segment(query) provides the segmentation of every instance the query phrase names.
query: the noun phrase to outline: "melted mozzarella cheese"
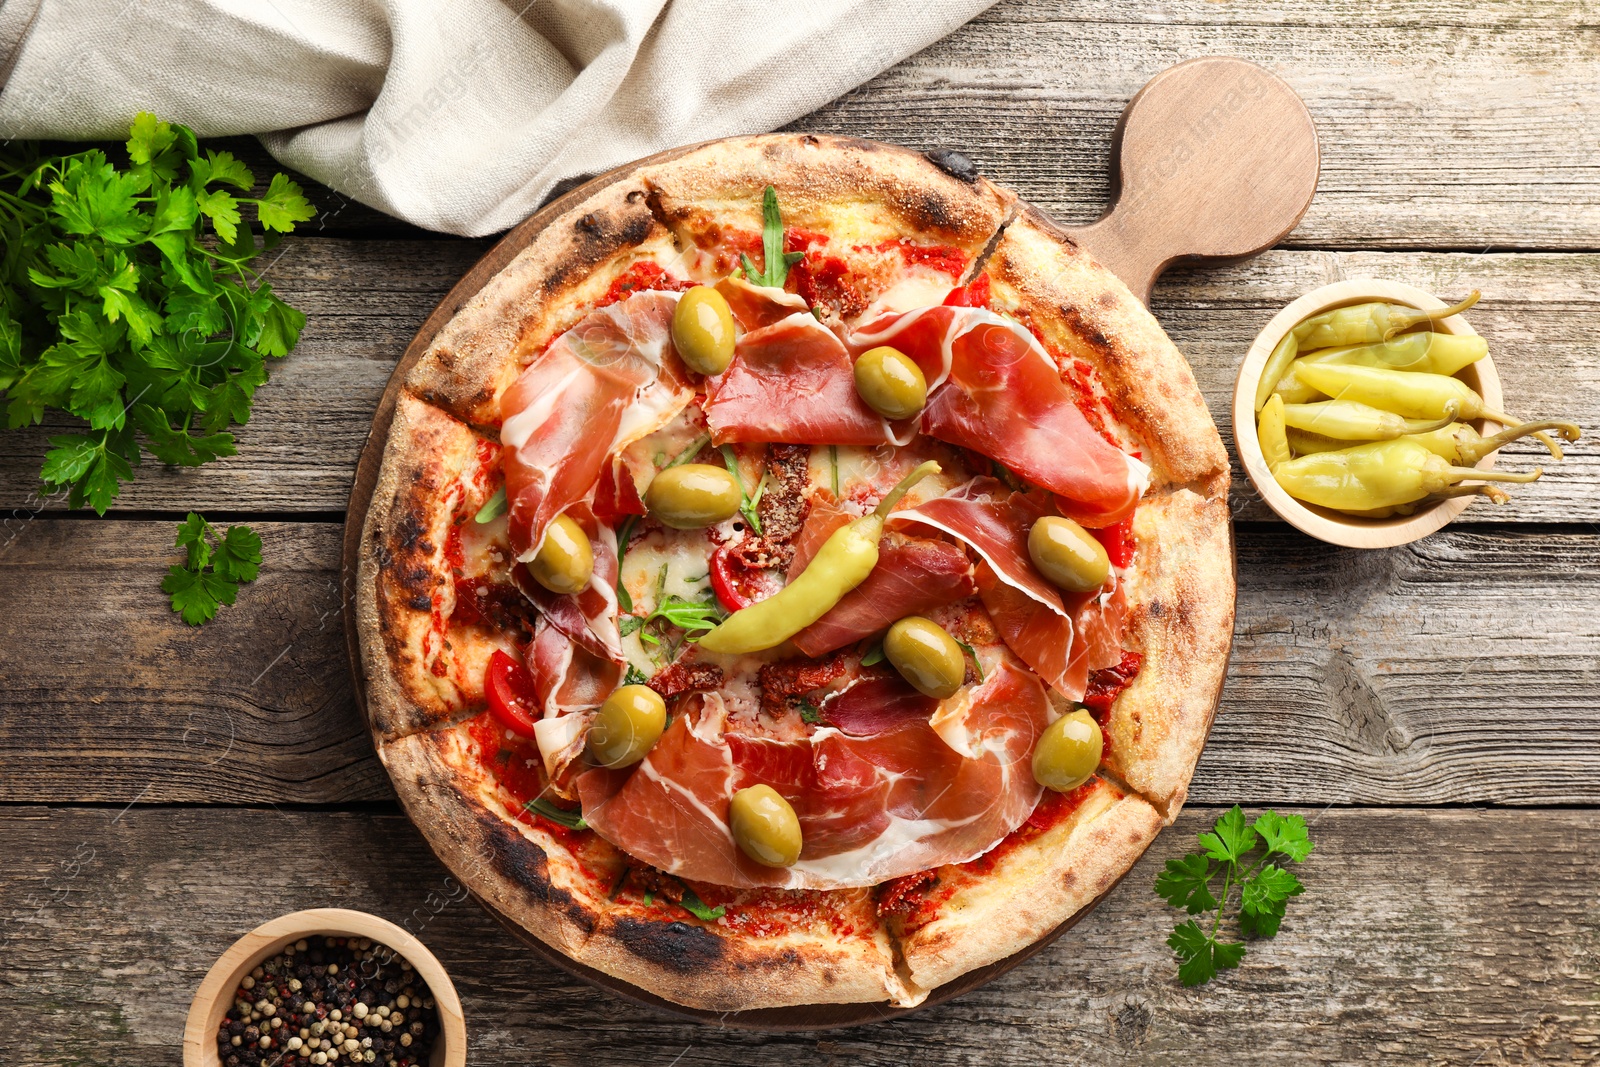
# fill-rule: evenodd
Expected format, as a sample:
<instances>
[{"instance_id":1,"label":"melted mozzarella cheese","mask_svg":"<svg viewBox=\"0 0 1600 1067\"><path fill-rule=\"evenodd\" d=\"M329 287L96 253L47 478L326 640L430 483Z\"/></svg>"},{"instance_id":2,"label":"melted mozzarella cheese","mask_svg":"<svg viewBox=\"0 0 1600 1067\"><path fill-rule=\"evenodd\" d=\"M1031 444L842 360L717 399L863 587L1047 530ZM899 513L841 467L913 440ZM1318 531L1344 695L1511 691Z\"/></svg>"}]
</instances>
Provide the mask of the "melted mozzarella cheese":
<instances>
[{"instance_id":1,"label":"melted mozzarella cheese","mask_svg":"<svg viewBox=\"0 0 1600 1067\"><path fill-rule=\"evenodd\" d=\"M894 285L877 297L857 319L868 324L881 315L941 305L956 283L945 273L919 267L913 269Z\"/></svg>"},{"instance_id":2,"label":"melted mozzarella cheese","mask_svg":"<svg viewBox=\"0 0 1600 1067\"><path fill-rule=\"evenodd\" d=\"M634 542L623 559L620 571L621 583L632 601L632 614L642 616L654 611L665 597L674 595L689 600L702 600L711 595L709 581L709 556L713 546L702 530L652 532ZM648 676L666 665L656 659L659 649L644 642L638 630L622 638L623 651L628 663Z\"/></svg>"}]
</instances>

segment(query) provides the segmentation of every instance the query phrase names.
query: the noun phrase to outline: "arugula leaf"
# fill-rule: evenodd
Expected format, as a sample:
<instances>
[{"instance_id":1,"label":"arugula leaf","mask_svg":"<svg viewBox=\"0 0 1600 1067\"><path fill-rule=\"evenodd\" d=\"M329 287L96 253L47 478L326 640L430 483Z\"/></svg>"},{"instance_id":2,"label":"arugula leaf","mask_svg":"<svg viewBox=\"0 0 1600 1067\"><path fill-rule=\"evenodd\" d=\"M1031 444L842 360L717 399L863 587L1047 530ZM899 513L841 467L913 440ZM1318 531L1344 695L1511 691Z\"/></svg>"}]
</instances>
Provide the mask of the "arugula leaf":
<instances>
[{"instance_id":1,"label":"arugula leaf","mask_svg":"<svg viewBox=\"0 0 1600 1067\"><path fill-rule=\"evenodd\" d=\"M740 469L736 453L731 445L725 444L718 447L723 456L726 468L732 476L741 496L740 512L756 536L763 534L758 512L758 505L768 481L768 473L764 470L754 496L747 494L740 473Z\"/></svg>"},{"instance_id":2,"label":"arugula leaf","mask_svg":"<svg viewBox=\"0 0 1600 1067\"><path fill-rule=\"evenodd\" d=\"M709 908L689 886L685 885L683 895L680 901L681 906L697 918L706 922L712 922L724 916L726 912L725 906L719 905L714 908Z\"/></svg>"},{"instance_id":3,"label":"arugula leaf","mask_svg":"<svg viewBox=\"0 0 1600 1067\"><path fill-rule=\"evenodd\" d=\"M587 824L582 817L581 813L562 808L541 797L537 797L525 803L525 808L554 823L573 830L587 830Z\"/></svg>"},{"instance_id":4,"label":"arugula leaf","mask_svg":"<svg viewBox=\"0 0 1600 1067\"><path fill-rule=\"evenodd\" d=\"M642 684L646 684L649 677L630 662L627 666L623 681L623 685Z\"/></svg>"},{"instance_id":5,"label":"arugula leaf","mask_svg":"<svg viewBox=\"0 0 1600 1067\"><path fill-rule=\"evenodd\" d=\"M615 589L619 610L624 613L630 613L634 610L631 596L622 579L622 564L626 557L634 528L637 522L637 516L630 515L625 518L617 532L617 578Z\"/></svg>"},{"instance_id":6,"label":"arugula leaf","mask_svg":"<svg viewBox=\"0 0 1600 1067\"><path fill-rule=\"evenodd\" d=\"M802 720L808 724L816 724L823 721L823 715L820 707L808 700L801 698L796 702Z\"/></svg>"},{"instance_id":7,"label":"arugula leaf","mask_svg":"<svg viewBox=\"0 0 1600 1067\"><path fill-rule=\"evenodd\" d=\"M475 514L474 521L479 524L486 524L493 521L506 511L507 505L507 497L503 484L480 508Z\"/></svg>"},{"instance_id":8,"label":"arugula leaf","mask_svg":"<svg viewBox=\"0 0 1600 1067\"><path fill-rule=\"evenodd\" d=\"M974 647L966 642L957 640L957 643L971 659L973 663L977 680L980 684L984 681L985 675L981 662Z\"/></svg>"},{"instance_id":9,"label":"arugula leaf","mask_svg":"<svg viewBox=\"0 0 1600 1067\"><path fill-rule=\"evenodd\" d=\"M668 596L644 620L644 625L660 619L686 632L689 640L694 641L720 624L727 614L714 598L695 602L674 594Z\"/></svg>"},{"instance_id":10,"label":"arugula leaf","mask_svg":"<svg viewBox=\"0 0 1600 1067\"><path fill-rule=\"evenodd\" d=\"M1305 888L1296 875L1280 865L1279 860L1302 862L1313 849L1303 818L1297 815L1281 816L1269 809L1250 824L1237 804L1215 821L1212 830L1196 835L1203 851L1168 860L1155 882L1156 892L1170 905L1185 909L1191 916L1214 911L1209 930L1194 918L1177 925L1167 941L1178 957L1180 979L1186 987L1203 984L1214 978L1219 969L1236 967L1246 953L1246 943L1221 940L1220 933L1233 888L1239 888L1238 928L1245 938L1271 938L1279 932L1289 898L1302 894ZM1222 878L1220 896L1212 891L1212 882ZM1259 848L1254 863L1247 863Z\"/></svg>"},{"instance_id":11,"label":"arugula leaf","mask_svg":"<svg viewBox=\"0 0 1600 1067\"><path fill-rule=\"evenodd\" d=\"M185 563L171 566L160 588L169 595L172 607L190 626L198 626L214 617L221 605L233 605L240 583L254 581L259 571L262 544L259 537L247 526L234 526L221 533L197 513L191 512L178 527L174 546L185 551Z\"/></svg>"},{"instance_id":12,"label":"arugula leaf","mask_svg":"<svg viewBox=\"0 0 1600 1067\"><path fill-rule=\"evenodd\" d=\"M257 226L272 240L312 216L312 208L295 182L276 174L259 200L248 196L255 177L228 152L201 152L192 131L142 112L131 123L122 166L98 147L67 155L47 155L38 146L16 141L0 150L0 252L0 401L10 428L39 423L51 408L82 420L87 429L54 438L41 471L46 490L66 488L70 507L87 505L104 514L146 451L162 463L193 466L235 453L231 425L247 421L256 389L267 380L266 360L283 356L296 345L306 317L278 297L251 264L264 249L253 233ZM202 584L184 595L196 617L215 610Z\"/></svg>"},{"instance_id":13,"label":"arugula leaf","mask_svg":"<svg viewBox=\"0 0 1600 1067\"><path fill-rule=\"evenodd\" d=\"M660 466L665 470L691 461L711 441L710 434L706 433L698 437L677 454Z\"/></svg>"},{"instance_id":14,"label":"arugula leaf","mask_svg":"<svg viewBox=\"0 0 1600 1067\"><path fill-rule=\"evenodd\" d=\"M789 266L804 258L804 252L783 253L784 233L775 187L768 185L763 193L763 243L764 271L757 272L747 254L741 253L740 258L747 280L754 285L782 288L786 282Z\"/></svg>"},{"instance_id":15,"label":"arugula leaf","mask_svg":"<svg viewBox=\"0 0 1600 1067\"><path fill-rule=\"evenodd\" d=\"M885 659L885 655L881 641L873 645L862 658L860 662L862 667L874 665L881 662Z\"/></svg>"}]
</instances>

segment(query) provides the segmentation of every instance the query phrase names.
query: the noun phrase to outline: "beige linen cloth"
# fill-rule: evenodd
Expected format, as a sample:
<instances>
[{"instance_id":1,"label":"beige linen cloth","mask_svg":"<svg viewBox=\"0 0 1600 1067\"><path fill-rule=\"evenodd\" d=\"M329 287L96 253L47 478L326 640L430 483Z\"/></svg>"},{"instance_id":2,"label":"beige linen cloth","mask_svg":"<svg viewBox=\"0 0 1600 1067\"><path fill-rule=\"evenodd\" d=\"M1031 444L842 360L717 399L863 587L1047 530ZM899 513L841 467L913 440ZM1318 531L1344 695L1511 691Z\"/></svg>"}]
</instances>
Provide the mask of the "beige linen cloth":
<instances>
[{"instance_id":1,"label":"beige linen cloth","mask_svg":"<svg viewBox=\"0 0 1600 1067\"><path fill-rule=\"evenodd\" d=\"M534 211L558 183L683 143L781 127L950 32L993 0L424 0L4 0L0 14L0 138L122 139L133 115L142 109L191 126L202 136L255 134L276 159L363 203L431 229L474 237L508 228Z\"/></svg>"}]
</instances>

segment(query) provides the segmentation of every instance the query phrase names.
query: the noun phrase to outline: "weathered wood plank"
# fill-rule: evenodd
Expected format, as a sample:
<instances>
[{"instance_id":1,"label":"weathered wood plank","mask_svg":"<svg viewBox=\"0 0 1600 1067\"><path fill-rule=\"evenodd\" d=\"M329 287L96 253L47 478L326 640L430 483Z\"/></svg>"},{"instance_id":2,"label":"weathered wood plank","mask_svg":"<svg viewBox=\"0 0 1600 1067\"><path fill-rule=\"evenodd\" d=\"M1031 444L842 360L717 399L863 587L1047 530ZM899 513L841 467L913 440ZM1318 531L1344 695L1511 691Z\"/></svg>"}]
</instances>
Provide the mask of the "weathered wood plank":
<instances>
[{"instance_id":1,"label":"weathered wood plank","mask_svg":"<svg viewBox=\"0 0 1600 1067\"><path fill-rule=\"evenodd\" d=\"M1195 803L1412 804L1484 802L1528 805L1600 803L1600 723L1592 713L1600 681L1600 578L1593 565L1600 537L1589 532L1451 530L1407 548L1366 552L1331 549L1279 525L1247 524L1239 529L1240 594L1235 652L1221 712L1190 794ZM171 522L36 520L0 552L0 733L0 801L107 802L316 803L389 798L389 788L353 711L337 609L338 527L332 524L258 523L267 555L261 579L203 629L190 629L169 611L158 582L175 555Z\"/></svg>"},{"instance_id":2,"label":"weathered wood plank","mask_svg":"<svg viewBox=\"0 0 1600 1067\"><path fill-rule=\"evenodd\" d=\"M7 532L16 537L0 554L0 601L7 605L0 628L0 683L29 721L7 715L4 746L4 799L22 801L46 799L117 800L129 786L146 802L202 800L238 803L310 803L389 797L388 784L354 706L343 637L338 578L340 527L334 524L258 524L267 561L257 582L243 587L238 602L201 629L188 627L173 613L158 586L167 567L183 558L172 547L173 524L39 520Z\"/></svg>"},{"instance_id":3,"label":"weathered wood plank","mask_svg":"<svg viewBox=\"0 0 1600 1067\"><path fill-rule=\"evenodd\" d=\"M1113 127L1125 103L1149 78L1173 63L1204 55L1231 55L1257 62L1282 77L1307 101L1322 143L1322 176L1315 202L1287 244L1320 248L1595 249L1600 242L1600 60L1600 27L1583 4L1364 3L1359 0L1233 5L1194 0L1146 4L1118 0L1063 6L1050 0L1011 0L791 127L845 133L926 148L944 145L968 152L986 172L1069 222L1096 218L1109 196L1108 164Z\"/></svg>"},{"instance_id":4,"label":"weathered wood plank","mask_svg":"<svg viewBox=\"0 0 1600 1067\"><path fill-rule=\"evenodd\" d=\"M466 899L401 816L381 813L9 808L0 813L0 850L19 859L0 868L7 982L0 985L0 1055L8 1063L114 1062L123 1067L172 1063L190 994L216 955L245 930L275 914L317 905L373 910L412 929L441 958L463 998L474 1064L782 1064L814 1060L872 1065L1005 1063L1242 1064L1294 1062L1589 1063L1600 1053L1600 1010L1592 994L1600 972L1593 887L1600 878L1600 826L1589 812L1306 811L1318 848L1300 871L1307 885L1276 940L1254 944L1239 969L1196 991L1180 987L1164 937L1181 916L1158 899L1150 885L1163 860L1187 850L1216 810L1187 812L1096 911L1047 950L983 990L893 1023L820 1034L763 1035L701 1027L612 999L541 963Z\"/></svg>"},{"instance_id":5,"label":"weathered wood plank","mask_svg":"<svg viewBox=\"0 0 1600 1067\"><path fill-rule=\"evenodd\" d=\"M195 469L165 469L148 463L116 503L120 510L342 511L370 420L393 365L426 314L487 246L483 242L290 239L270 272L275 286L310 317L296 352L273 366L273 379L260 390L252 422L238 432L240 456ZM1524 415L1561 413L1600 429L1600 339L1589 322L1600 309L1600 254L1444 254L1275 251L1238 267L1174 272L1157 286L1154 311L1191 361L1214 414L1227 435L1235 370L1255 335L1277 310L1311 288L1344 277L1376 276L1406 281L1449 295L1480 287L1485 297L1470 319L1489 338L1513 413ZM1508 507L1473 506L1460 521L1589 522L1600 520L1600 455L1585 442L1544 483L1519 489ZM65 431L66 421L0 435L0 509L36 509L38 471L49 434ZM1272 518L1236 469L1236 501L1241 519ZM1508 451L1517 465L1530 466L1538 446L1518 445Z\"/></svg>"}]
</instances>

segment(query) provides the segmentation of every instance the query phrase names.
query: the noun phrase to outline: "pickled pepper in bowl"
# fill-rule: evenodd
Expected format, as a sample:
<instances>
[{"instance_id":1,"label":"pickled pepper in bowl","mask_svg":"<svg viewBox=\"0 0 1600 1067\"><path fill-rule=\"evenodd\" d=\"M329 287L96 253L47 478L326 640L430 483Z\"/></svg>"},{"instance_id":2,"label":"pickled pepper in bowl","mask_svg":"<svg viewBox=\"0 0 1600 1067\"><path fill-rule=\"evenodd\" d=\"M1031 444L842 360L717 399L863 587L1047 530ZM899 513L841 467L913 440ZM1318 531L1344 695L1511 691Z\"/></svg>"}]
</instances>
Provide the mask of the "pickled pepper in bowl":
<instances>
[{"instance_id":1,"label":"pickled pepper in bowl","mask_svg":"<svg viewBox=\"0 0 1600 1067\"><path fill-rule=\"evenodd\" d=\"M1275 481L1290 495L1303 502L1370 519L1414 512L1417 508L1450 497L1482 495L1499 504L1510 498L1500 484L1532 482L1541 476L1542 468L1519 474L1475 469L1480 460L1517 438L1533 435L1559 461L1564 455L1551 433L1575 442L1582 432L1576 424L1562 420L1522 421L1494 409L1457 374L1488 354L1484 338L1434 332L1435 324L1474 305L1480 295L1475 291L1453 306L1425 311L1380 301L1335 309L1308 318L1289 331L1270 355L1256 392L1257 433L1264 459ZM1506 429L1483 437L1469 422L1479 419L1502 423Z\"/></svg>"}]
</instances>

